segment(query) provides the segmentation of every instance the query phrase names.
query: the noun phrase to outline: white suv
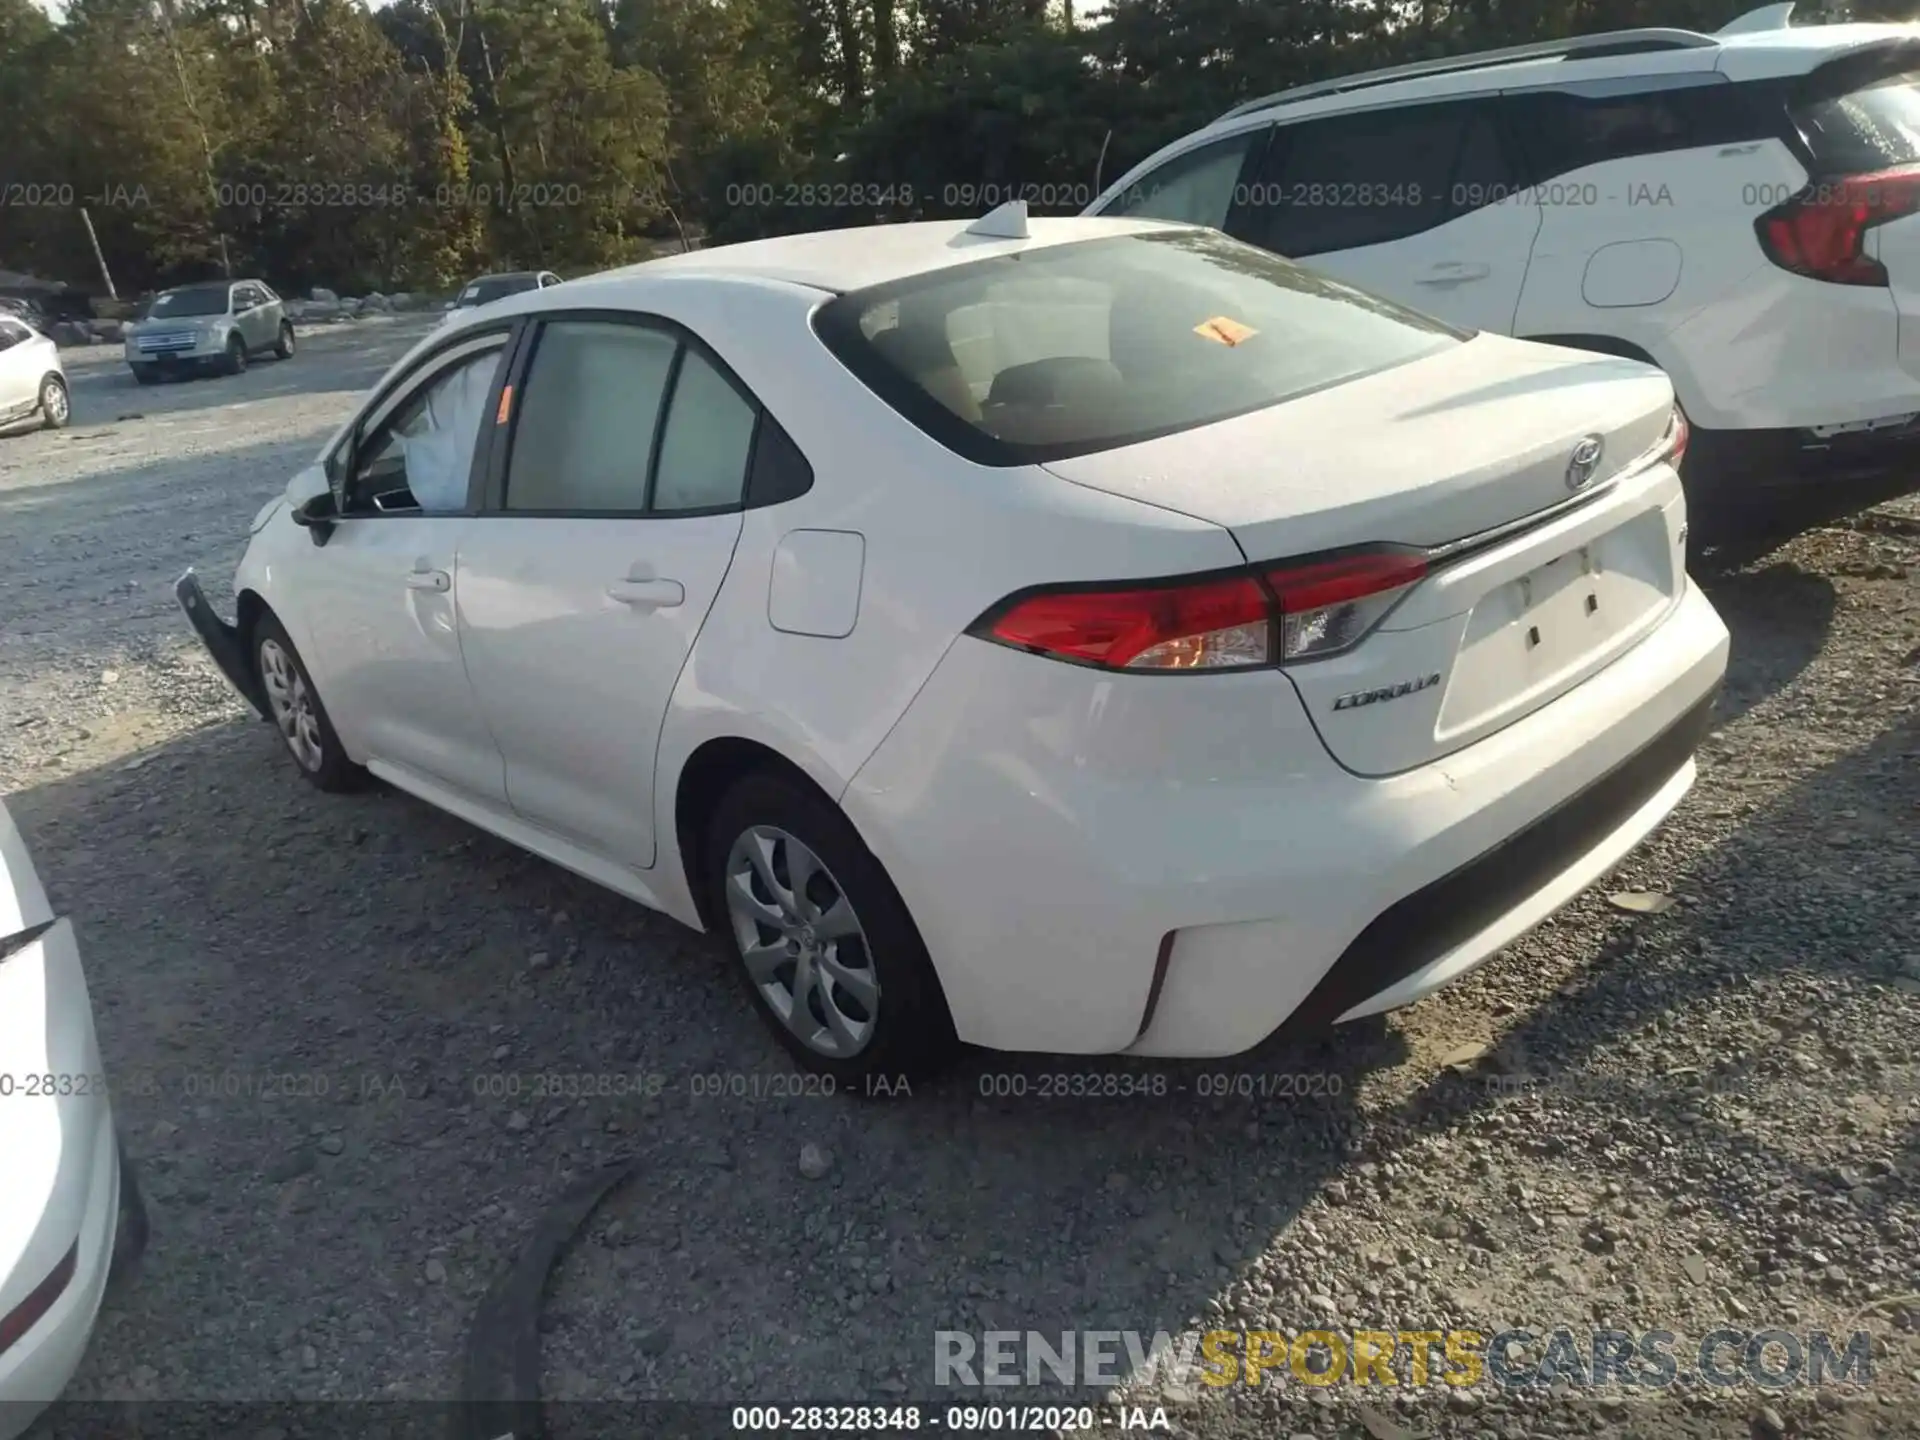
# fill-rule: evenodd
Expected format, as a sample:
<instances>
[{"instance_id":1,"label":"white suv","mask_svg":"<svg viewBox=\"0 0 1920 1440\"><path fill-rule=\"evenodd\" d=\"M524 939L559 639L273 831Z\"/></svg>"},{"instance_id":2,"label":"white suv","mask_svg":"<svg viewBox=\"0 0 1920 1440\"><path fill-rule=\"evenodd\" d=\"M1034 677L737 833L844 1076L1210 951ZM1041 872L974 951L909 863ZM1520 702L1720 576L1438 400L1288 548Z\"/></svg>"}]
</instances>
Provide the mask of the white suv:
<instances>
[{"instance_id":1,"label":"white suv","mask_svg":"<svg viewBox=\"0 0 1920 1440\"><path fill-rule=\"evenodd\" d=\"M1088 211L1205 223L1458 325L1652 361L1667 372L1694 431L1686 479L1702 529L1737 507L1714 505L1763 484L1888 470L1920 433L1920 25L1860 24L1788 28L1789 4L1746 15L1712 36L1674 29L1631 30L1427 62L1329 80L1245 103L1134 167Z\"/></svg>"}]
</instances>

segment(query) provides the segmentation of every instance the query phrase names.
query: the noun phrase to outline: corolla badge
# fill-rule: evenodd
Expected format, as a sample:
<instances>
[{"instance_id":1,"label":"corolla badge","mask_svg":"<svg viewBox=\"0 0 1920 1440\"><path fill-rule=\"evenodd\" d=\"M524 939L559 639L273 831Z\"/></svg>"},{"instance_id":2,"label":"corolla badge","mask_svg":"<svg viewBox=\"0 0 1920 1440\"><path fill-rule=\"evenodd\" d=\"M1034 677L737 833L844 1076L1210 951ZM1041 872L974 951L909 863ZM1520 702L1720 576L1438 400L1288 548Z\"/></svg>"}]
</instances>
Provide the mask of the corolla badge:
<instances>
[{"instance_id":1,"label":"corolla badge","mask_svg":"<svg viewBox=\"0 0 1920 1440\"><path fill-rule=\"evenodd\" d=\"M1391 701L1425 690L1439 684L1441 676L1437 671L1420 677L1373 689L1348 693L1336 697L1332 709L1339 711Z\"/></svg>"},{"instance_id":2,"label":"corolla badge","mask_svg":"<svg viewBox=\"0 0 1920 1440\"><path fill-rule=\"evenodd\" d=\"M1588 435L1580 440L1574 448L1566 470L1566 483L1569 490L1577 492L1591 483L1598 468L1604 449L1603 438L1598 435Z\"/></svg>"}]
</instances>

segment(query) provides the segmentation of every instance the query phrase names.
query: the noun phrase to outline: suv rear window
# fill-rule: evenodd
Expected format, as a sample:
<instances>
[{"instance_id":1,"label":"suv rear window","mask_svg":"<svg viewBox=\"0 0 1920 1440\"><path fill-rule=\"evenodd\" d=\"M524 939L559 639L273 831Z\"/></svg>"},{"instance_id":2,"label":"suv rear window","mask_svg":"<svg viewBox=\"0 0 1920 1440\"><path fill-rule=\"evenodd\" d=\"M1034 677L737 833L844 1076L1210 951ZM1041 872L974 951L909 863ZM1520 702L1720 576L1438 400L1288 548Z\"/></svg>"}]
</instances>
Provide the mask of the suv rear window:
<instances>
[{"instance_id":1,"label":"suv rear window","mask_svg":"<svg viewBox=\"0 0 1920 1440\"><path fill-rule=\"evenodd\" d=\"M1813 156L1819 172L1836 175L1859 174L1920 162L1920 67L1882 76L1840 91L1830 87L1790 105L1788 110Z\"/></svg>"},{"instance_id":2,"label":"suv rear window","mask_svg":"<svg viewBox=\"0 0 1920 1440\"><path fill-rule=\"evenodd\" d=\"M822 307L815 321L827 347L887 403L948 448L983 465L1027 464L1118 447L1216 422L1404 363L1467 338L1459 331L1207 229L1160 231L1051 246L938 271L845 295Z\"/></svg>"}]
</instances>

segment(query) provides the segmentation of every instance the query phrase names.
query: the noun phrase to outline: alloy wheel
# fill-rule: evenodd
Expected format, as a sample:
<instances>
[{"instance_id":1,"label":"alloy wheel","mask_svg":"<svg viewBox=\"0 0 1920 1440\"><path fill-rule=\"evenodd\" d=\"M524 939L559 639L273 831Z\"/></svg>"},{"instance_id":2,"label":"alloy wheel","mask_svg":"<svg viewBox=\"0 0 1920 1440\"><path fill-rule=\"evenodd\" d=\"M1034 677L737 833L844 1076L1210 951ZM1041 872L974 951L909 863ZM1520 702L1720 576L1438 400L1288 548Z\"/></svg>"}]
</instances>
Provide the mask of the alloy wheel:
<instances>
[{"instance_id":1,"label":"alloy wheel","mask_svg":"<svg viewBox=\"0 0 1920 1440\"><path fill-rule=\"evenodd\" d=\"M317 714L312 695L298 667L276 639L268 638L261 643L259 653L262 680L274 719L296 761L307 771L318 773L323 762L324 755Z\"/></svg>"},{"instance_id":2,"label":"alloy wheel","mask_svg":"<svg viewBox=\"0 0 1920 1440\"><path fill-rule=\"evenodd\" d=\"M48 423L55 427L64 426L70 414L70 400L66 388L56 380L50 379L43 384L41 399L43 413Z\"/></svg>"},{"instance_id":3,"label":"alloy wheel","mask_svg":"<svg viewBox=\"0 0 1920 1440\"><path fill-rule=\"evenodd\" d=\"M725 895L736 946L752 983L785 1027L809 1049L828 1058L849 1059L872 1043L881 992L865 933L849 899L820 857L797 837L771 826L752 826L735 840L726 862Z\"/></svg>"}]
</instances>

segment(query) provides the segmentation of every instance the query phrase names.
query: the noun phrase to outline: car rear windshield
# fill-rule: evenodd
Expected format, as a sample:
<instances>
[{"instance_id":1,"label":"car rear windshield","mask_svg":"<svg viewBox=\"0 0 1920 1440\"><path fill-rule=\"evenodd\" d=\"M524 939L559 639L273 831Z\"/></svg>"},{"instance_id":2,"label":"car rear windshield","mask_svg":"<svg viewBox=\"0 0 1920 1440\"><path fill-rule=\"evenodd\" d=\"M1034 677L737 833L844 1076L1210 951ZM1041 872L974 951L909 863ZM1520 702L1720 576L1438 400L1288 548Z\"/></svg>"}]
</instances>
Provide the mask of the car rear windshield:
<instances>
[{"instance_id":1,"label":"car rear windshield","mask_svg":"<svg viewBox=\"0 0 1920 1440\"><path fill-rule=\"evenodd\" d=\"M1862 174L1920 162L1920 60L1909 51L1891 73L1884 61L1874 68L1880 73L1854 66L1835 66L1815 77L1813 93L1788 107L1815 160L1818 171L1829 175Z\"/></svg>"},{"instance_id":2,"label":"car rear windshield","mask_svg":"<svg viewBox=\"0 0 1920 1440\"><path fill-rule=\"evenodd\" d=\"M473 282L462 292L457 303L462 308L488 303L508 296L537 288L537 279L532 276L515 276L486 279Z\"/></svg>"},{"instance_id":3,"label":"car rear windshield","mask_svg":"<svg viewBox=\"0 0 1920 1440\"><path fill-rule=\"evenodd\" d=\"M841 296L817 312L816 329L831 351L886 402L948 448L983 464L1018 465L1095 452L1213 423L1412 360L1467 338L1464 333L1208 229L1147 232L1040 248L934 272Z\"/></svg>"},{"instance_id":4,"label":"car rear windshield","mask_svg":"<svg viewBox=\"0 0 1920 1440\"><path fill-rule=\"evenodd\" d=\"M167 318L224 314L228 307L228 293L225 288L186 290L164 293L154 299L149 315L155 318Z\"/></svg>"}]
</instances>

